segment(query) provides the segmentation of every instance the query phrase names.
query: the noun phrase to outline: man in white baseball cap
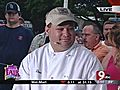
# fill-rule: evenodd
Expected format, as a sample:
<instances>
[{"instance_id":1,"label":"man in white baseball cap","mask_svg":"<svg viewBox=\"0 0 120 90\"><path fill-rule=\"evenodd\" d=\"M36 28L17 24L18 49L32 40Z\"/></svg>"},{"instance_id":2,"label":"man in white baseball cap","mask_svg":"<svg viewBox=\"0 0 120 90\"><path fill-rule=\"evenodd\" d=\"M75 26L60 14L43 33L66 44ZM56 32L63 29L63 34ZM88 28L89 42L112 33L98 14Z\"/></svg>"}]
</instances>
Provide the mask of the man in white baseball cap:
<instances>
[{"instance_id":1,"label":"man in white baseball cap","mask_svg":"<svg viewBox=\"0 0 120 90\"><path fill-rule=\"evenodd\" d=\"M33 51L33 52L26 56L21 63L20 67L19 72L21 79L19 80L96 80L96 71L103 70L101 65L99 61L94 54L84 47L78 44L75 43L74 44L76 32L75 34L75 29L77 22L74 16L70 11L69 9L61 7L57 7L53 9L46 15L46 24L45 31L48 36L49 36L50 42ZM62 85L57 83L53 85L49 83L50 84L43 84L45 85L40 84L36 84L36 85L31 84L21 85L23 84L18 85L14 85L13 90L106 90L106 87L107 86L98 84L97 86L96 84L90 85L82 85L72 84L74 85L66 84Z\"/></svg>"}]
</instances>

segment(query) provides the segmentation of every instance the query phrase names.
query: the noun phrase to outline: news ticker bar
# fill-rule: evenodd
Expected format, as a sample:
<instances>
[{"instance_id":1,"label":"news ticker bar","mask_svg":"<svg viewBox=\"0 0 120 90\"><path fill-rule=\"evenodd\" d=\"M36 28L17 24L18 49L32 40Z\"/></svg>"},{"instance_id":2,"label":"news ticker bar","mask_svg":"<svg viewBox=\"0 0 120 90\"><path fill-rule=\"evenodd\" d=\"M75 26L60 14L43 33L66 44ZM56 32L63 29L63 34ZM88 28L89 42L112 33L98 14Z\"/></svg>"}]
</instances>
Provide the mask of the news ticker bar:
<instances>
[{"instance_id":1,"label":"news ticker bar","mask_svg":"<svg viewBox=\"0 0 120 90\"><path fill-rule=\"evenodd\" d=\"M98 81L92 80L0 80L0 84L116 84L120 85L120 80L98 80L100 81L96 80Z\"/></svg>"}]
</instances>

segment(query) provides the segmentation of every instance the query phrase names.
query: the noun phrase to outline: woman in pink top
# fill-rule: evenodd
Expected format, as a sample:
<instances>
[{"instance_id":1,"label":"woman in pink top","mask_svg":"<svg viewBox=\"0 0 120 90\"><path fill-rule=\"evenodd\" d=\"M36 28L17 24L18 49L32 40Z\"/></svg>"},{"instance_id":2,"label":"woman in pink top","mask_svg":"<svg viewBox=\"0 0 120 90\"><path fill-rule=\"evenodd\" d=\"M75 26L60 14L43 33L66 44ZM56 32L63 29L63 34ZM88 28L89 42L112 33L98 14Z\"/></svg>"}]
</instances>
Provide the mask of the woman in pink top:
<instances>
[{"instance_id":1,"label":"woman in pink top","mask_svg":"<svg viewBox=\"0 0 120 90\"><path fill-rule=\"evenodd\" d=\"M113 27L110 33L109 34L109 40L113 47L113 50L109 60L108 59L108 64L106 66L106 70L105 68L106 73L110 75L111 78L109 79L114 80L120 80L120 23L116 23ZM118 90L118 85L112 84L108 84L107 87L108 89L106 90Z\"/></svg>"}]
</instances>

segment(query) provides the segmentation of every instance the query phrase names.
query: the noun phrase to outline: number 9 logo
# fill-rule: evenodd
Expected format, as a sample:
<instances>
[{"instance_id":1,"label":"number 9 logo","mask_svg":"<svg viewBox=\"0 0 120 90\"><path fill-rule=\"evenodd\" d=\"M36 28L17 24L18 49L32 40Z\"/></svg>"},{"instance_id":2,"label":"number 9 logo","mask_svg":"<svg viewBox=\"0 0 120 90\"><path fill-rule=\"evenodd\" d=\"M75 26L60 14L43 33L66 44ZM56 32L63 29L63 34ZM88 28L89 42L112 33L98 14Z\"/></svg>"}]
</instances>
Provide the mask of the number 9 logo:
<instances>
[{"instance_id":1,"label":"number 9 logo","mask_svg":"<svg viewBox=\"0 0 120 90\"><path fill-rule=\"evenodd\" d=\"M103 80L105 76L105 72L103 71L97 71L97 80Z\"/></svg>"}]
</instances>

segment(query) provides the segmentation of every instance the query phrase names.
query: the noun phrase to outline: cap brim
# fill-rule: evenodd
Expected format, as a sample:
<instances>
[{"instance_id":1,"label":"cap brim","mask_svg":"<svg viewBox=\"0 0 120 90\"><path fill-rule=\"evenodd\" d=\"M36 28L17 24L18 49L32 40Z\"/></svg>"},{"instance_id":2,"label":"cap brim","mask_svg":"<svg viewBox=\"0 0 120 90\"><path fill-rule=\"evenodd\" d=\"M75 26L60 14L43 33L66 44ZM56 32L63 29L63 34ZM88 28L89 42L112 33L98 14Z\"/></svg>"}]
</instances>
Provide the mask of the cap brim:
<instances>
[{"instance_id":1,"label":"cap brim","mask_svg":"<svg viewBox=\"0 0 120 90\"><path fill-rule=\"evenodd\" d=\"M18 11L13 10L9 10L5 12L7 13L12 12L13 13L17 13Z\"/></svg>"},{"instance_id":2,"label":"cap brim","mask_svg":"<svg viewBox=\"0 0 120 90\"><path fill-rule=\"evenodd\" d=\"M57 18L52 22L51 23L55 24L53 25L58 25L64 22L69 21L74 22L77 26L77 20L76 22L75 18L67 16L63 16L62 18L61 16Z\"/></svg>"}]
</instances>

